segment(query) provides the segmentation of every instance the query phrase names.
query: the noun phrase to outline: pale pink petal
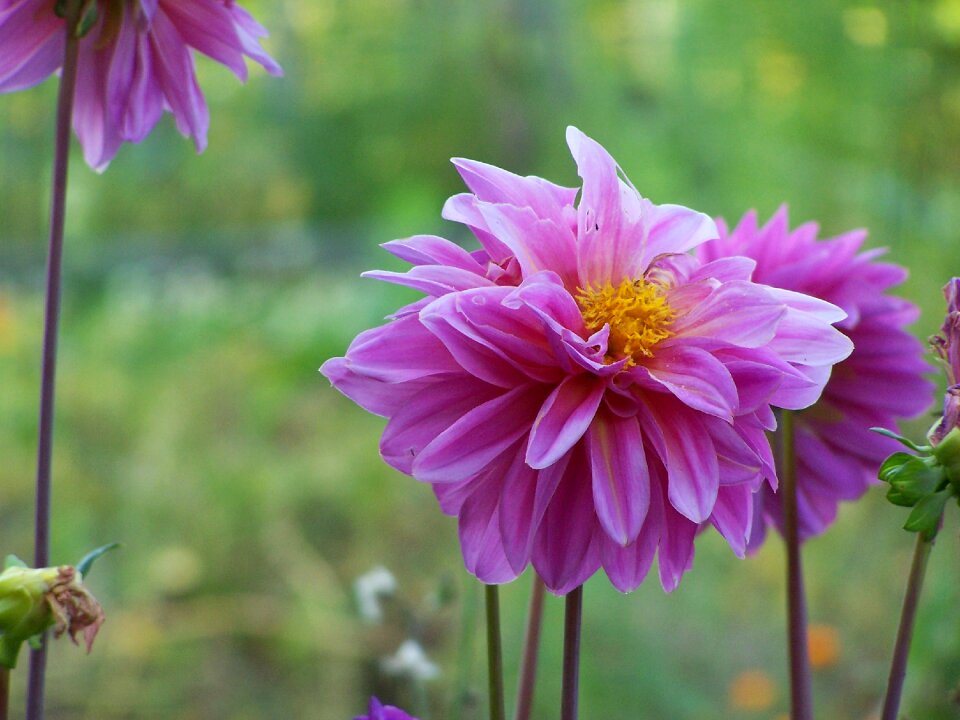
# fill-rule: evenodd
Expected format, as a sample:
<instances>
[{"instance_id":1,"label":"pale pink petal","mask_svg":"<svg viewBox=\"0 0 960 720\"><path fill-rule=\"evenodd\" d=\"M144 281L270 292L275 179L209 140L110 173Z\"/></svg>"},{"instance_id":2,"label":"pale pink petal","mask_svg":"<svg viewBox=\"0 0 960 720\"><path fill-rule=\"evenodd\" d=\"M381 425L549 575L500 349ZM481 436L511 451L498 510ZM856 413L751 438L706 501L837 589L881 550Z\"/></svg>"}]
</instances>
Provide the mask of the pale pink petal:
<instances>
[{"instance_id":1,"label":"pale pink petal","mask_svg":"<svg viewBox=\"0 0 960 720\"><path fill-rule=\"evenodd\" d=\"M547 398L533 423L525 461L533 468L543 469L555 463L571 449L583 436L593 421L606 387L604 380L588 374L572 375L563 380Z\"/></svg>"}]
</instances>

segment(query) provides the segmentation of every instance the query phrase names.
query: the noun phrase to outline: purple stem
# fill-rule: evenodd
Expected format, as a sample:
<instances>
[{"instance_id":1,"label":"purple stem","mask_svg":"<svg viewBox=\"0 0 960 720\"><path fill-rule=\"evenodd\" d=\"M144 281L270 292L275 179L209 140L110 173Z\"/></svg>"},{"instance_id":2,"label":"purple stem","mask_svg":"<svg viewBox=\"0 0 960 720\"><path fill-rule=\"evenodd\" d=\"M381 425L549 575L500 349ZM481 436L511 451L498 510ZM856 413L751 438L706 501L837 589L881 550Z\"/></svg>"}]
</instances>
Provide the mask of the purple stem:
<instances>
[{"instance_id":1,"label":"purple stem","mask_svg":"<svg viewBox=\"0 0 960 720\"><path fill-rule=\"evenodd\" d=\"M502 643L501 639L498 585L485 585L486 615L488 660L488 674L489 710L491 720L506 720L502 659Z\"/></svg>"},{"instance_id":2,"label":"purple stem","mask_svg":"<svg viewBox=\"0 0 960 720\"><path fill-rule=\"evenodd\" d=\"M4 667L0 667L0 720L7 720L9 716L9 702L10 680L10 672L8 668Z\"/></svg>"},{"instance_id":3,"label":"purple stem","mask_svg":"<svg viewBox=\"0 0 960 720\"><path fill-rule=\"evenodd\" d=\"M782 432L782 447L781 488L787 561L787 601L792 720L812 720L812 683L808 648L806 603L799 538L796 478L796 464L794 442L794 419L792 411L784 410L781 416Z\"/></svg>"},{"instance_id":4,"label":"purple stem","mask_svg":"<svg viewBox=\"0 0 960 720\"><path fill-rule=\"evenodd\" d=\"M579 664L582 614L582 602L583 586L581 585L569 593L565 599L564 643L563 658L561 720L578 720Z\"/></svg>"},{"instance_id":5,"label":"purple stem","mask_svg":"<svg viewBox=\"0 0 960 720\"><path fill-rule=\"evenodd\" d=\"M918 534L901 615L882 713L881 720L897 720L906 673L906 668L918 604L928 559L934 540L927 540L922 532Z\"/></svg>"},{"instance_id":6,"label":"purple stem","mask_svg":"<svg viewBox=\"0 0 960 720\"><path fill-rule=\"evenodd\" d=\"M43 344L37 463L34 556L34 567L45 567L49 565L51 491L51 472L56 365L61 293L62 260L71 124L77 73L78 39L76 34L82 3L78 0L67 3L65 28L66 38L65 51L58 96L46 287L46 302ZM44 692L47 642L43 636L40 648L31 652L27 698L26 720L41 720L44 716Z\"/></svg>"},{"instance_id":7,"label":"purple stem","mask_svg":"<svg viewBox=\"0 0 960 720\"><path fill-rule=\"evenodd\" d=\"M533 580L524 645L521 673L519 683L515 716L515 720L529 720L532 708L537 670L545 591L545 585L539 576L534 571Z\"/></svg>"}]
</instances>

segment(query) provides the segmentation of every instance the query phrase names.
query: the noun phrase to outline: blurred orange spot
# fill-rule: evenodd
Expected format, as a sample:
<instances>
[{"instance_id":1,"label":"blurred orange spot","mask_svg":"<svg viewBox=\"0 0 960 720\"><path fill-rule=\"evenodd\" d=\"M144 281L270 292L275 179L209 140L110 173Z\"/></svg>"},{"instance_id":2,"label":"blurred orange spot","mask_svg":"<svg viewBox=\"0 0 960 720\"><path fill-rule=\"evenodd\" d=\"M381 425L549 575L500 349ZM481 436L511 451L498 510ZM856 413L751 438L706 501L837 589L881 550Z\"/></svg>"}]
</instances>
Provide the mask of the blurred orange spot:
<instances>
[{"instance_id":1,"label":"blurred orange spot","mask_svg":"<svg viewBox=\"0 0 960 720\"><path fill-rule=\"evenodd\" d=\"M16 325L15 316L10 301L4 295L0 294L0 353L10 353L15 349L16 343Z\"/></svg>"},{"instance_id":2,"label":"blurred orange spot","mask_svg":"<svg viewBox=\"0 0 960 720\"><path fill-rule=\"evenodd\" d=\"M774 703L777 693L776 685L770 676L764 672L759 670L741 672L731 683L729 691L729 702L731 707L738 710L755 711L761 711L769 709Z\"/></svg>"},{"instance_id":3,"label":"blurred orange spot","mask_svg":"<svg viewBox=\"0 0 960 720\"><path fill-rule=\"evenodd\" d=\"M840 638L839 633L833 626L818 624L813 624L808 627L808 646L811 665L813 669L822 669L836 664L840 655Z\"/></svg>"}]
</instances>

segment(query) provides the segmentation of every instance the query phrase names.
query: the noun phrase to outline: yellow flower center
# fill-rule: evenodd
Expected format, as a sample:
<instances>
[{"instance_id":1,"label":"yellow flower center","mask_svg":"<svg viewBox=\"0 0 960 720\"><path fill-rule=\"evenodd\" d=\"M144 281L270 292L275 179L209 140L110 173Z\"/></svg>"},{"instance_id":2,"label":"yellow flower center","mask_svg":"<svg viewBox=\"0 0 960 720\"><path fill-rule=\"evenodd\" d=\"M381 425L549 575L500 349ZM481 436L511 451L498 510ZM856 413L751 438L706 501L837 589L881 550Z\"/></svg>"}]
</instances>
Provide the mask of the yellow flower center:
<instances>
[{"instance_id":1,"label":"yellow flower center","mask_svg":"<svg viewBox=\"0 0 960 720\"><path fill-rule=\"evenodd\" d=\"M576 299L587 329L592 333L602 329L608 322L610 327L607 355L608 363L628 357L628 366L635 365L641 358L653 356L653 347L673 334L669 328L676 316L674 311L667 303L660 285L643 280L625 280L615 287L608 282L599 287L578 288Z\"/></svg>"}]
</instances>

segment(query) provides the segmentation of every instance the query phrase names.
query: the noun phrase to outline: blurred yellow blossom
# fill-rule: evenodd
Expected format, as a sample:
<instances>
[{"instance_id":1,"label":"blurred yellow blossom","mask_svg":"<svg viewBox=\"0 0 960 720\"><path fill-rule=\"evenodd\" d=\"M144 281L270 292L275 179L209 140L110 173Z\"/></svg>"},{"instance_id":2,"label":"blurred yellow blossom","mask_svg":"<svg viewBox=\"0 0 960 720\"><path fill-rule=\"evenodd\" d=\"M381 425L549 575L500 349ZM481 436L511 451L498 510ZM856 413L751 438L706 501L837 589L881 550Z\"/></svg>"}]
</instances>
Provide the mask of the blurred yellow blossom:
<instances>
[{"instance_id":1,"label":"blurred yellow blossom","mask_svg":"<svg viewBox=\"0 0 960 720\"><path fill-rule=\"evenodd\" d=\"M751 711L761 711L769 709L773 704L777 696L776 684L768 674L760 670L751 670L740 673L731 683L728 694L730 705L733 709Z\"/></svg>"}]
</instances>

